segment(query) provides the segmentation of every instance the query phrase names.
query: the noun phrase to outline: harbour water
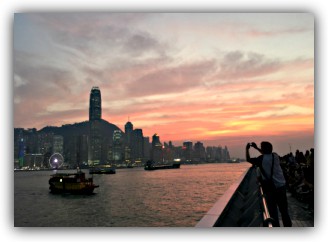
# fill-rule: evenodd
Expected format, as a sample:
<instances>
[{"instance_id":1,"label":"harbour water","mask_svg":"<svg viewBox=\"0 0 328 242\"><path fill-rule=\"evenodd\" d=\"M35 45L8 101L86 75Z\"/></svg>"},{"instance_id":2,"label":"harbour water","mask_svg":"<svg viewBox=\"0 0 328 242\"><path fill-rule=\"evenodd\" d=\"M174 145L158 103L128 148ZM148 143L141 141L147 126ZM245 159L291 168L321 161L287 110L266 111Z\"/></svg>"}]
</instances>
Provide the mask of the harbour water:
<instances>
[{"instance_id":1,"label":"harbour water","mask_svg":"<svg viewBox=\"0 0 328 242\"><path fill-rule=\"evenodd\" d=\"M140 227L193 227L213 205L232 183L236 181L251 165L246 162L242 163L229 163L194 165L182 165L180 169L166 170L146 171L142 168L118 169L115 174L107 175L93 175L94 183L101 187L95 188L95 195L57 195L49 193L48 179L54 171L37 171L15 172L14 177L14 226L19 227Z\"/></svg>"}]
</instances>

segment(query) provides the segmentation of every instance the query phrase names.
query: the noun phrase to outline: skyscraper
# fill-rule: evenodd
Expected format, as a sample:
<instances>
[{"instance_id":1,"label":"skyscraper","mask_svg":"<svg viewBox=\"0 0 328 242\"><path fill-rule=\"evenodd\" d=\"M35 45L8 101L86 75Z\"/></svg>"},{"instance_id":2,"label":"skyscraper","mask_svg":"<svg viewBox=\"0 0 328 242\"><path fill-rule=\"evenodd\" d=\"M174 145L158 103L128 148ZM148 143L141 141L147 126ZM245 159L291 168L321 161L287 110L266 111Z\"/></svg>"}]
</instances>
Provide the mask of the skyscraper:
<instances>
[{"instance_id":1,"label":"skyscraper","mask_svg":"<svg viewBox=\"0 0 328 242\"><path fill-rule=\"evenodd\" d=\"M90 132L89 153L89 165L95 165L100 163L101 161L102 139L101 130L100 132L101 111L102 113L101 106L101 95L99 87L93 87L90 94L89 118L90 126Z\"/></svg>"},{"instance_id":2,"label":"skyscraper","mask_svg":"<svg viewBox=\"0 0 328 242\"><path fill-rule=\"evenodd\" d=\"M64 140L63 136L59 135L54 135L53 138L53 152L51 153L60 153L62 156L63 152L63 148Z\"/></svg>"},{"instance_id":3,"label":"skyscraper","mask_svg":"<svg viewBox=\"0 0 328 242\"><path fill-rule=\"evenodd\" d=\"M133 141L131 146L132 148L132 155L134 160L138 160L140 161L142 160L144 155L143 154L143 133L142 129L134 129L132 135L132 141Z\"/></svg>"},{"instance_id":4,"label":"skyscraper","mask_svg":"<svg viewBox=\"0 0 328 242\"><path fill-rule=\"evenodd\" d=\"M183 143L183 147L184 155L183 153L184 159L185 161L190 162L193 160L193 143L190 141L186 141L184 142Z\"/></svg>"},{"instance_id":5,"label":"skyscraper","mask_svg":"<svg viewBox=\"0 0 328 242\"><path fill-rule=\"evenodd\" d=\"M129 120L125 125L125 129L126 141L126 145L130 147L131 149L130 145L131 147L131 141L133 129L133 125Z\"/></svg>"},{"instance_id":6,"label":"skyscraper","mask_svg":"<svg viewBox=\"0 0 328 242\"><path fill-rule=\"evenodd\" d=\"M122 132L119 130L115 130L113 136L113 142L112 155L112 159L115 163L116 165L118 162L122 162L123 158L122 140Z\"/></svg>"},{"instance_id":7,"label":"skyscraper","mask_svg":"<svg viewBox=\"0 0 328 242\"><path fill-rule=\"evenodd\" d=\"M152 137L152 142L151 157L154 162L158 164L164 163L163 162L163 153L162 144L158 135L156 134L155 133Z\"/></svg>"},{"instance_id":8,"label":"skyscraper","mask_svg":"<svg viewBox=\"0 0 328 242\"><path fill-rule=\"evenodd\" d=\"M206 158L206 153L204 145L199 141L197 141L194 146L194 155L193 157L194 161L199 162L204 162Z\"/></svg>"},{"instance_id":9,"label":"skyscraper","mask_svg":"<svg viewBox=\"0 0 328 242\"><path fill-rule=\"evenodd\" d=\"M89 114L89 121L96 120L100 120L101 118L101 93L99 87L93 87L90 93L90 97Z\"/></svg>"}]
</instances>

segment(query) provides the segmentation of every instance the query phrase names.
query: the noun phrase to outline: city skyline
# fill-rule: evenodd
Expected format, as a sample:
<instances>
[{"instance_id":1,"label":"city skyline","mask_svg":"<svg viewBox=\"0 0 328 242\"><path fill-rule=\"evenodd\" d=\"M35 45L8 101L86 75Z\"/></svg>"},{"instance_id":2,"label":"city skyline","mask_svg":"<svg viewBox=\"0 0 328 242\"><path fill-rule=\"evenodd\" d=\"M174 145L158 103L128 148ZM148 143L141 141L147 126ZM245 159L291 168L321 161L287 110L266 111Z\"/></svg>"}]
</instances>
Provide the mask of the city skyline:
<instances>
[{"instance_id":1,"label":"city skyline","mask_svg":"<svg viewBox=\"0 0 328 242\"><path fill-rule=\"evenodd\" d=\"M312 14L298 13L245 13L241 14L217 13L170 13L64 13L14 14L14 127L39 129L48 125L56 126L88 120L88 97L91 86L98 86L102 91L102 118L123 130L128 119L147 136L157 133L163 141L181 143L185 140L200 141L207 145L227 145L233 157L243 157L246 142L267 140L272 142L278 153L309 149L314 146L314 20Z\"/></svg>"}]
</instances>

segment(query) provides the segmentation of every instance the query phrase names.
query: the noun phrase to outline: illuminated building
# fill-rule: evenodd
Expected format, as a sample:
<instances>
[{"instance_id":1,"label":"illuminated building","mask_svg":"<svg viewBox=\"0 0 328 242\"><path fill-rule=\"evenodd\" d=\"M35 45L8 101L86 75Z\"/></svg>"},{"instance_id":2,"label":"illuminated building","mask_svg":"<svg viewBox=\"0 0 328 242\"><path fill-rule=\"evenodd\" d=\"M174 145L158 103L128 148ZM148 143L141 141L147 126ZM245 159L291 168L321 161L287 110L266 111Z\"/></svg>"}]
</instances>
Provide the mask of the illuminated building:
<instances>
[{"instance_id":1,"label":"illuminated building","mask_svg":"<svg viewBox=\"0 0 328 242\"><path fill-rule=\"evenodd\" d=\"M100 89L97 87L93 87L90 94L89 118L90 128L89 152L89 162L88 160L89 165L95 165L100 163L101 161L102 141L102 137L100 128L101 114L102 113L101 106L101 96Z\"/></svg>"},{"instance_id":2,"label":"illuminated building","mask_svg":"<svg viewBox=\"0 0 328 242\"><path fill-rule=\"evenodd\" d=\"M64 140L63 136L59 135L54 135L53 138L53 152L51 153L58 153L63 154L63 146Z\"/></svg>"},{"instance_id":3,"label":"illuminated building","mask_svg":"<svg viewBox=\"0 0 328 242\"><path fill-rule=\"evenodd\" d=\"M25 149L24 140L22 137L19 141L19 148L18 155L19 163L19 167L23 167L24 165L24 161Z\"/></svg>"},{"instance_id":4,"label":"illuminated building","mask_svg":"<svg viewBox=\"0 0 328 242\"><path fill-rule=\"evenodd\" d=\"M87 165L88 163L88 136L84 134L77 136L77 161L79 164L80 165Z\"/></svg>"},{"instance_id":5,"label":"illuminated building","mask_svg":"<svg viewBox=\"0 0 328 242\"><path fill-rule=\"evenodd\" d=\"M144 158L144 142L142 129L133 129L133 125L129 120L125 125L125 142L126 146L125 151L125 160L128 161L136 161L141 162Z\"/></svg>"},{"instance_id":6,"label":"illuminated building","mask_svg":"<svg viewBox=\"0 0 328 242\"><path fill-rule=\"evenodd\" d=\"M126 141L126 145L130 147L131 143L131 139L133 130L133 125L129 120L125 125L125 133Z\"/></svg>"},{"instance_id":7,"label":"illuminated building","mask_svg":"<svg viewBox=\"0 0 328 242\"><path fill-rule=\"evenodd\" d=\"M113 134L113 143L112 160L117 164L119 161L120 163L123 159L122 139L122 132L119 130L115 130Z\"/></svg>"},{"instance_id":8,"label":"illuminated building","mask_svg":"<svg viewBox=\"0 0 328 242\"><path fill-rule=\"evenodd\" d=\"M89 114L89 121L96 120L100 120L101 118L102 111L101 104L101 93L99 87L93 87L90 94Z\"/></svg>"},{"instance_id":9,"label":"illuminated building","mask_svg":"<svg viewBox=\"0 0 328 242\"><path fill-rule=\"evenodd\" d=\"M38 135L39 151L38 153L40 153L50 157L51 153L52 155L53 141L54 133L50 132L42 132ZM28 153L34 153L32 152L25 152Z\"/></svg>"},{"instance_id":10,"label":"illuminated building","mask_svg":"<svg viewBox=\"0 0 328 242\"><path fill-rule=\"evenodd\" d=\"M130 163L133 158L132 143L133 128L133 124L129 121L125 124L125 142L124 157L126 162Z\"/></svg>"}]
</instances>

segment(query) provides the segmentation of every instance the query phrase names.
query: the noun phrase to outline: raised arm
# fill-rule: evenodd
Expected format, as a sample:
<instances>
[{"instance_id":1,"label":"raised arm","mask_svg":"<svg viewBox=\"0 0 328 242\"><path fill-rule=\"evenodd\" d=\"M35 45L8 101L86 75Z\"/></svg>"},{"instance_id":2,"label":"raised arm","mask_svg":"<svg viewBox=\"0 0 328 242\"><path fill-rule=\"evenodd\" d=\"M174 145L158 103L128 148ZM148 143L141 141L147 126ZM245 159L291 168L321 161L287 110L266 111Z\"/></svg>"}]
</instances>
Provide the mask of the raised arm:
<instances>
[{"instance_id":1,"label":"raised arm","mask_svg":"<svg viewBox=\"0 0 328 242\"><path fill-rule=\"evenodd\" d=\"M246 158L247 162L251 162L250 159L250 157L249 150L251 146L250 143L247 143L246 148Z\"/></svg>"},{"instance_id":2,"label":"raised arm","mask_svg":"<svg viewBox=\"0 0 328 242\"><path fill-rule=\"evenodd\" d=\"M257 150L262 154L262 153L261 149L258 148L256 144L257 143L251 142L253 143L248 143L246 146L246 158L247 162L248 162L254 165L258 165L257 162L258 164L258 159L256 158L251 158L249 152L250 147L252 147Z\"/></svg>"}]
</instances>

